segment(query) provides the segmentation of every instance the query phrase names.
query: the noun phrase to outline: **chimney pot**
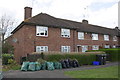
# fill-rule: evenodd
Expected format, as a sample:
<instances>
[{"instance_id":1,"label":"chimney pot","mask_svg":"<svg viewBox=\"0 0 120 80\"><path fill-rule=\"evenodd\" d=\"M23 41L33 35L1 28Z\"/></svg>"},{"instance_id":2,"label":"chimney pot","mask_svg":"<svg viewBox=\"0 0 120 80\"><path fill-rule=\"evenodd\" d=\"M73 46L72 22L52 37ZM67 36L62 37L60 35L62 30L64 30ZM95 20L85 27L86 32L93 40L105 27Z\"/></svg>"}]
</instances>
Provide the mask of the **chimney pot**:
<instances>
[{"instance_id":1,"label":"chimney pot","mask_svg":"<svg viewBox=\"0 0 120 80\"><path fill-rule=\"evenodd\" d=\"M88 24L88 20L83 19L82 22L83 23Z\"/></svg>"},{"instance_id":2,"label":"chimney pot","mask_svg":"<svg viewBox=\"0 0 120 80\"><path fill-rule=\"evenodd\" d=\"M29 18L32 17L32 8L30 7L25 7L24 10L24 20Z\"/></svg>"}]
</instances>

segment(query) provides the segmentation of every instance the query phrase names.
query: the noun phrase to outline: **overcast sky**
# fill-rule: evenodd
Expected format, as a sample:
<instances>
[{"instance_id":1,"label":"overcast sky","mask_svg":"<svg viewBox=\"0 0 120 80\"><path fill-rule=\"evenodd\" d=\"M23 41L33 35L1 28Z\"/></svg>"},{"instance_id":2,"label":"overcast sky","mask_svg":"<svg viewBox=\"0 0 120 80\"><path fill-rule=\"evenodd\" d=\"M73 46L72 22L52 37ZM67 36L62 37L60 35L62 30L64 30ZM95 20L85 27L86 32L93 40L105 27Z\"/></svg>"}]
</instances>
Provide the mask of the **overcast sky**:
<instances>
[{"instance_id":1,"label":"overcast sky","mask_svg":"<svg viewBox=\"0 0 120 80\"><path fill-rule=\"evenodd\" d=\"M60 18L67 19L80 22L83 20L81 19L86 19L88 20L90 24L98 25L110 28L113 28L117 26L118 24L118 1L120 0L0 0L0 15L5 14L9 15L16 19L18 22L19 25L22 20L23 22L24 16L24 8L25 6L29 6L33 8L33 12L32 16L36 15L42 12L42 13L46 13L55 17Z\"/></svg>"}]
</instances>

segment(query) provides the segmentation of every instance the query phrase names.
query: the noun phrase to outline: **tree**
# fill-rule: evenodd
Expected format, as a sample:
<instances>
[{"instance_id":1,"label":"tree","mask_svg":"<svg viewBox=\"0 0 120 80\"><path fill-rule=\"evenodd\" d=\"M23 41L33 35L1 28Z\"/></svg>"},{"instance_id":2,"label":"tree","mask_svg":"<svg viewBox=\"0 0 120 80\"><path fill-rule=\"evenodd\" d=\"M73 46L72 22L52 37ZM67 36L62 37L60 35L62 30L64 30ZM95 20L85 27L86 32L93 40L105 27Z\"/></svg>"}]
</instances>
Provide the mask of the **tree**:
<instances>
[{"instance_id":1,"label":"tree","mask_svg":"<svg viewBox=\"0 0 120 80\"><path fill-rule=\"evenodd\" d=\"M11 18L11 17L6 15L2 15L0 18L0 27L2 30L2 34L1 32L2 36L2 43L3 43L5 38L4 38L6 33L9 28L10 27L14 25L15 21L15 20Z\"/></svg>"}]
</instances>

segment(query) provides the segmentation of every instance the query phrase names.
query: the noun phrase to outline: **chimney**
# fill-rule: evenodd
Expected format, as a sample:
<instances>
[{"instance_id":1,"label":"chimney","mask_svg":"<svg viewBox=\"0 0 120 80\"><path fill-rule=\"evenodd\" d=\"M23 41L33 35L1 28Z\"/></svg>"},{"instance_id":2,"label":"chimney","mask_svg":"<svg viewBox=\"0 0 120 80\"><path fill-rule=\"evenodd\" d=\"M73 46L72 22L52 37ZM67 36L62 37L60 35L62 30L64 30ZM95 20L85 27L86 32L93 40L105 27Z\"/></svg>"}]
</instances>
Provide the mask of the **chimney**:
<instances>
[{"instance_id":1,"label":"chimney","mask_svg":"<svg viewBox=\"0 0 120 80\"><path fill-rule=\"evenodd\" d=\"M25 7L24 10L24 20L29 18L32 17L32 8L30 7Z\"/></svg>"},{"instance_id":2,"label":"chimney","mask_svg":"<svg viewBox=\"0 0 120 80\"><path fill-rule=\"evenodd\" d=\"M82 22L82 23L87 24L88 24L88 20L83 19Z\"/></svg>"}]
</instances>

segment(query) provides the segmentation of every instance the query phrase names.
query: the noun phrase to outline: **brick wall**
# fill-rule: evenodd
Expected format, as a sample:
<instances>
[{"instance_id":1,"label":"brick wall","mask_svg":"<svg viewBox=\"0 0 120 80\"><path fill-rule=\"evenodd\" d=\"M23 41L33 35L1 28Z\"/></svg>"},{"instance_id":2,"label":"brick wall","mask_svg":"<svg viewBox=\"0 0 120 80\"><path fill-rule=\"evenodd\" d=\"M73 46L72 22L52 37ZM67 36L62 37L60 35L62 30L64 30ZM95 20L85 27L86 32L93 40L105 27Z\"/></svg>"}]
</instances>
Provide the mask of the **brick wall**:
<instances>
[{"instance_id":1,"label":"brick wall","mask_svg":"<svg viewBox=\"0 0 120 80\"><path fill-rule=\"evenodd\" d=\"M16 33L13 34L13 38L16 38L17 40L18 41L13 43L13 44L15 48L14 55L15 53L15 58L19 63L20 57L25 56L30 53L35 52L36 45L37 46L48 46L48 50L51 51L61 51L61 46L70 46L71 48L71 52L76 52L77 50L77 45L86 45L90 46L87 48L90 50L92 49L92 45L100 45L102 48L105 44L114 45L114 44L117 45L118 43L118 41L114 41L112 40L112 36L110 36L110 41L104 41L103 36L102 34L99 34L99 40L95 41L91 39L91 33L85 33L85 39L83 40L78 40L78 34L76 30L70 30L70 38L65 38L61 37L61 29L59 28L48 28L48 37L44 37L36 36L36 27L34 26L24 25L23 27L19 29Z\"/></svg>"}]
</instances>

